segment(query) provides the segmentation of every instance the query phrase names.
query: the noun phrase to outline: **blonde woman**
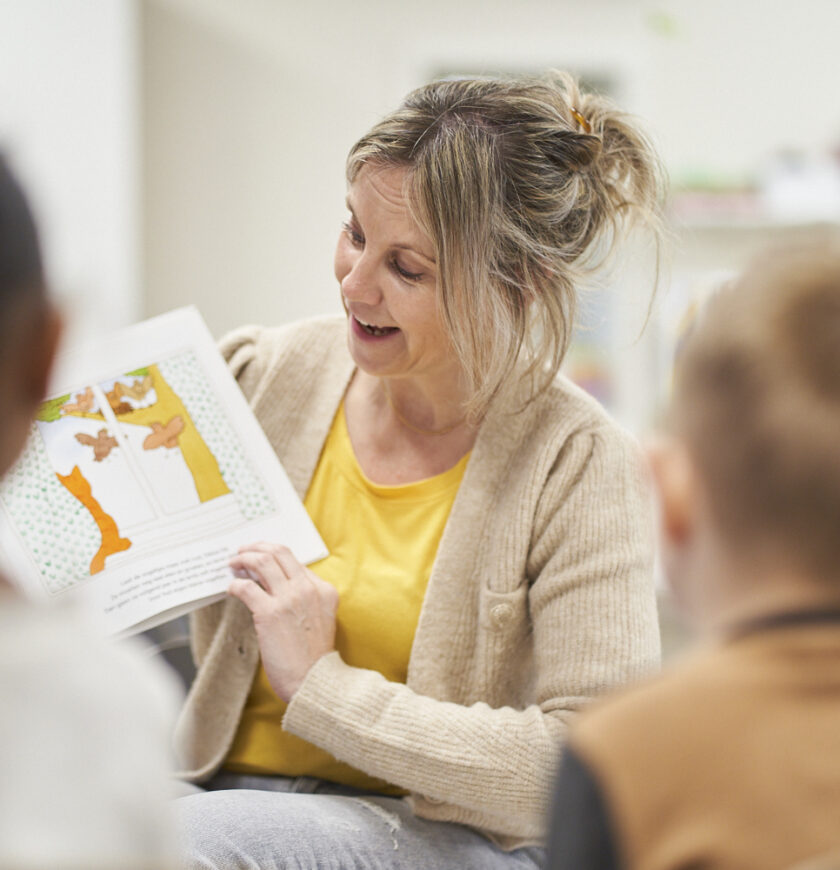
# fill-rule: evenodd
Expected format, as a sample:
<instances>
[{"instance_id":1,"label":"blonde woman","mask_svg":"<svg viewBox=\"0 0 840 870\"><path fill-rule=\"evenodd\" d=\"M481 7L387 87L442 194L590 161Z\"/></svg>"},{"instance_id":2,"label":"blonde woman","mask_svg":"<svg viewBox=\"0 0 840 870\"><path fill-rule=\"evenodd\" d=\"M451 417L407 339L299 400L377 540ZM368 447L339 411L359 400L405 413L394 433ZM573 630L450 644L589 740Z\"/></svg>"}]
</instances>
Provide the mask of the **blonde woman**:
<instances>
[{"instance_id":1,"label":"blonde woman","mask_svg":"<svg viewBox=\"0 0 840 870\"><path fill-rule=\"evenodd\" d=\"M557 758L570 719L590 698L651 670L658 663L659 639L652 582L649 510L633 444L589 398L558 374L573 321L577 283L611 245L629 218L655 223L661 188L657 159L638 128L601 98L580 93L572 77L553 72L537 79L446 80L418 89L353 147L348 158L348 219L339 236L334 265L346 316L273 329L246 328L225 340L229 362L330 550L329 558L307 568L281 546L257 542L234 558L230 599L196 614L192 631L198 670L177 734L185 777L206 790L180 800L190 867L533 868L541 861L544 818Z\"/></svg>"}]
</instances>

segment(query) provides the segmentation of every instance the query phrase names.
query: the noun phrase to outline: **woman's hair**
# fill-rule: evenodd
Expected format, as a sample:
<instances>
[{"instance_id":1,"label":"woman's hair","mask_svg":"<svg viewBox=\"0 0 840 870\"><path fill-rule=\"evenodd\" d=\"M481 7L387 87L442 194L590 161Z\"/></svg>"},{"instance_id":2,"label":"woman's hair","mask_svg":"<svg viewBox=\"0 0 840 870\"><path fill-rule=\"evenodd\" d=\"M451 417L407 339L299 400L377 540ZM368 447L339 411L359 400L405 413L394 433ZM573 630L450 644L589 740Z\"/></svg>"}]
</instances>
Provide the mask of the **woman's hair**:
<instances>
[{"instance_id":1,"label":"woman's hair","mask_svg":"<svg viewBox=\"0 0 840 870\"><path fill-rule=\"evenodd\" d=\"M840 561L840 438L840 244L816 242L807 245L767 252L733 283L717 292L700 311L677 362L672 407L674 429L686 443L698 470L717 529L733 551L749 557L759 556L837 584Z\"/></svg>"},{"instance_id":2,"label":"woman's hair","mask_svg":"<svg viewBox=\"0 0 840 870\"><path fill-rule=\"evenodd\" d=\"M559 369L570 340L576 305L576 283L605 260L628 221L641 220L652 228L658 243L664 175L652 146L634 122L601 96L582 93L572 75L553 71L540 77L455 79L435 82L410 93L401 106L356 143L348 156L347 178L352 183L364 165L406 167L407 197L416 218L435 246L443 321L474 393L468 410L480 415L523 358L528 363L524 373L533 379L532 396L549 384Z\"/></svg>"}]
</instances>

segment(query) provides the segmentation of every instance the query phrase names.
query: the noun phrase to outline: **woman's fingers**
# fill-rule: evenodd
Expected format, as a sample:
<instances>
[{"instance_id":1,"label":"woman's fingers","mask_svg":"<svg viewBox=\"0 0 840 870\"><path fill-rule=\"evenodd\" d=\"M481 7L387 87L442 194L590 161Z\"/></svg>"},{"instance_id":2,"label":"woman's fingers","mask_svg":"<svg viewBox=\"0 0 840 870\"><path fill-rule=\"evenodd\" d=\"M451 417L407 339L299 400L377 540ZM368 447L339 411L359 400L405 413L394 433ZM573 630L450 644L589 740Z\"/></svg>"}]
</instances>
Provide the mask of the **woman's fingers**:
<instances>
[{"instance_id":1,"label":"woman's fingers","mask_svg":"<svg viewBox=\"0 0 840 870\"><path fill-rule=\"evenodd\" d=\"M318 612L320 617L334 620L338 604L338 594L334 587L313 573L297 560L288 548L270 544L259 544L242 550L229 561L233 571L241 577L249 577L253 585L258 585L264 597L251 595L249 600L256 606L251 608L255 616L263 616L269 608L283 606L296 613L311 616L313 610Z\"/></svg>"},{"instance_id":2,"label":"woman's fingers","mask_svg":"<svg viewBox=\"0 0 840 870\"><path fill-rule=\"evenodd\" d=\"M257 612L265 606L266 600L269 597L265 590L257 583L249 579L235 578L230 584L228 588L228 593L242 602L252 613Z\"/></svg>"},{"instance_id":3,"label":"woman's fingers","mask_svg":"<svg viewBox=\"0 0 840 870\"><path fill-rule=\"evenodd\" d=\"M300 579L306 576L307 572L305 566L297 560L291 551L285 547L277 547L274 554L286 577L290 579Z\"/></svg>"},{"instance_id":4,"label":"woman's fingers","mask_svg":"<svg viewBox=\"0 0 840 870\"><path fill-rule=\"evenodd\" d=\"M268 542L260 541L239 548L238 555L243 556L250 554L262 554L274 560L288 579L297 576L303 577L306 573L306 567L294 555L288 547Z\"/></svg>"},{"instance_id":5,"label":"woman's fingers","mask_svg":"<svg viewBox=\"0 0 840 870\"><path fill-rule=\"evenodd\" d=\"M240 546L237 553L256 552L262 552L271 554L286 553L294 557L288 547L275 543L263 541L259 541L246 545Z\"/></svg>"},{"instance_id":6,"label":"woman's fingers","mask_svg":"<svg viewBox=\"0 0 840 870\"><path fill-rule=\"evenodd\" d=\"M230 594L242 601L252 614L263 664L272 687L281 699L288 701L297 689L314 663L322 656L334 649L338 593L333 586L320 578L300 563L287 548L272 544L259 543L242 549L229 563L238 576L229 586Z\"/></svg>"},{"instance_id":7,"label":"woman's fingers","mask_svg":"<svg viewBox=\"0 0 840 870\"><path fill-rule=\"evenodd\" d=\"M276 547L273 551L249 549L241 551L230 560L229 565L236 572L244 572L263 587L268 592L273 594L277 592L282 584L288 581L289 577ZM285 564L293 565L286 559Z\"/></svg>"}]
</instances>

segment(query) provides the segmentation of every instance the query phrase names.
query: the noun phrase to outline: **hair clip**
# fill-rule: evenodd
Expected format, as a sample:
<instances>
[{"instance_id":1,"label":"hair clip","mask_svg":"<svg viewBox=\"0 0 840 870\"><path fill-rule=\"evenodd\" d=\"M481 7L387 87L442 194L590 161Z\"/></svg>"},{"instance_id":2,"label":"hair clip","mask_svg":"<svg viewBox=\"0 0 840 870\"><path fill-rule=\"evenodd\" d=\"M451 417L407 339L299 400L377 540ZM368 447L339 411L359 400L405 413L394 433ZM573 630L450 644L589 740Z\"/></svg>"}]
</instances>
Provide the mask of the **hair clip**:
<instances>
[{"instance_id":1,"label":"hair clip","mask_svg":"<svg viewBox=\"0 0 840 870\"><path fill-rule=\"evenodd\" d=\"M570 112L572 116L584 130L586 134L591 134L591 125L576 108L570 108Z\"/></svg>"}]
</instances>

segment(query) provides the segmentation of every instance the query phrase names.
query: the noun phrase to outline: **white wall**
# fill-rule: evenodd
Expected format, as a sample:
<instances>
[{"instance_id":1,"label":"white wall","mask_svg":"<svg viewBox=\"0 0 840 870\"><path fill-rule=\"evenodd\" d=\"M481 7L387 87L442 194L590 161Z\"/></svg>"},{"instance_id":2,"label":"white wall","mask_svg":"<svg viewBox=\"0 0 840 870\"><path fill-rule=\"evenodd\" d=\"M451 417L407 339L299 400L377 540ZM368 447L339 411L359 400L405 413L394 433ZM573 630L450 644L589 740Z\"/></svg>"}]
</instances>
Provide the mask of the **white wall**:
<instances>
[{"instance_id":1,"label":"white wall","mask_svg":"<svg viewBox=\"0 0 840 870\"><path fill-rule=\"evenodd\" d=\"M780 147L821 148L840 141L840 108L831 90L837 77L836 35L840 32L840 4L833 0L800 0L795 4L770 4L762 0L518 0L428 0L422 5L375 0L292 2L288 0L146 0L143 21L146 310L151 313L191 300L198 303L216 334L244 321L275 322L338 308L331 267L333 242L342 216L344 155L354 140L410 88L445 69L485 71L561 66L610 75L625 106L644 116L675 176L705 172L737 179L750 174Z\"/></svg>"},{"instance_id":2,"label":"white wall","mask_svg":"<svg viewBox=\"0 0 840 870\"><path fill-rule=\"evenodd\" d=\"M28 189L38 215L48 267L56 294L67 313L71 337L89 335L135 319L139 313L138 161L136 63L138 42L135 3L127 0L0 0L0 146L8 155Z\"/></svg>"},{"instance_id":3,"label":"white wall","mask_svg":"<svg viewBox=\"0 0 840 870\"><path fill-rule=\"evenodd\" d=\"M599 9L579 14L581 39L571 35L556 2L518 4L532 15L513 14L508 2L457 3L432 0L423 6L359 0L350 4L209 0L154 0L144 5L144 41L147 310L153 312L196 299L214 332L220 332L242 321L279 322L310 313L339 310L332 268L332 250L344 212L344 158L353 141L412 88L441 70L462 68L480 70L533 68L573 64L585 70L596 67L591 39L599 33L600 54L618 74L633 63L633 41L622 38L640 24L628 4L611 2L615 29L601 29Z\"/></svg>"},{"instance_id":4,"label":"white wall","mask_svg":"<svg viewBox=\"0 0 840 870\"><path fill-rule=\"evenodd\" d=\"M644 48L646 56L644 80L639 89L644 95L644 108L663 140L669 165L678 173L707 167L736 176L751 173L766 157L781 148L814 149L840 146L840 104L833 93L840 75L838 64L838 36L840 32L840 4L833 0L799 0L790 4L765 0L664 0L650 5L666 12L674 26L672 36L659 36L652 30Z\"/></svg>"}]
</instances>

